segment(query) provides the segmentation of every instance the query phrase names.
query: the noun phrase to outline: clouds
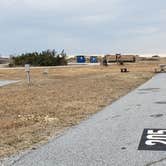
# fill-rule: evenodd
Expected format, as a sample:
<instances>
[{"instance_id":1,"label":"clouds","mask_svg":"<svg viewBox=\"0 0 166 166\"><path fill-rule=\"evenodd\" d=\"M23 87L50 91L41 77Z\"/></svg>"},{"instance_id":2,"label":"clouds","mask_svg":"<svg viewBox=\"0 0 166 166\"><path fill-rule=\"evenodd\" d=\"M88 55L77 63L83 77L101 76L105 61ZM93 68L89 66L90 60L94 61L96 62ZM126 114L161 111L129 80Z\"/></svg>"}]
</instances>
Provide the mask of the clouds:
<instances>
[{"instance_id":1,"label":"clouds","mask_svg":"<svg viewBox=\"0 0 166 166\"><path fill-rule=\"evenodd\" d=\"M83 0L85 1L79 0L46 0L48 1L40 0L1 0L0 3L1 9L9 9L10 7L10 10L23 10L21 9L27 10L31 10L31 11L35 10L39 12L41 11L54 12L52 11L59 13L73 13L77 12L79 15L79 12L84 14L90 11L99 12L104 10L111 9L113 5L118 3L120 1L118 0L110 0L112 1L106 0L101 1L93 0ZM112 6L107 6L107 4L111 5Z\"/></svg>"},{"instance_id":2,"label":"clouds","mask_svg":"<svg viewBox=\"0 0 166 166\"><path fill-rule=\"evenodd\" d=\"M165 40L165 34L166 22L165 24L166 3L162 0L146 0L148 1L138 0L133 1L125 0L67 0L46 0L48 1L40 0L0 0L0 20L1 24L0 29L0 40L2 41L0 47L0 52L5 54L14 53L18 53L26 51L43 50L43 49L52 48L58 49L65 48L70 53L107 53L112 51L115 52L151 53L155 52L155 45L157 52L166 52L164 44Z\"/></svg>"}]
</instances>

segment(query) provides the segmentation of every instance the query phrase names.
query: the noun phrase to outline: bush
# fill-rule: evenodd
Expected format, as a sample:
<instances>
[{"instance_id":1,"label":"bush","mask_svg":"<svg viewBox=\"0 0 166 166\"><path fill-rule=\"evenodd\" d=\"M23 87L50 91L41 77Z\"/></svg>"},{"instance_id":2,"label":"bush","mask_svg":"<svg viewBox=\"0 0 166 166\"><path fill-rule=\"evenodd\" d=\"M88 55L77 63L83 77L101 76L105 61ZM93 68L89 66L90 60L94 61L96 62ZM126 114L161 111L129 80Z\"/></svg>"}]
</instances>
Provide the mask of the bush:
<instances>
[{"instance_id":1,"label":"bush","mask_svg":"<svg viewBox=\"0 0 166 166\"><path fill-rule=\"evenodd\" d=\"M67 65L66 56L66 52L65 54L63 49L62 53L58 54L55 50L47 50L45 51L40 52L42 53L35 52L31 53L27 53L12 57L13 65L20 66L24 66L25 64L29 64L33 66L54 66Z\"/></svg>"}]
</instances>

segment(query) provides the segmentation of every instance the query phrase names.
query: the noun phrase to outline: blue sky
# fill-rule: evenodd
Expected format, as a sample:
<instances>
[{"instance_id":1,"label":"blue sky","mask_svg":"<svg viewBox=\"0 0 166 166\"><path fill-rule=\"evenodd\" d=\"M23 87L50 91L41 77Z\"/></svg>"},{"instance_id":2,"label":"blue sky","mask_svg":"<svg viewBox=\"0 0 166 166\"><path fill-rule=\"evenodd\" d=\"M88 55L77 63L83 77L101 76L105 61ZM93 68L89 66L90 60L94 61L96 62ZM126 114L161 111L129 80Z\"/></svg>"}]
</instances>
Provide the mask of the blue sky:
<instances>
[{"instance_id":1,"label":"blue sky","mask_svg":"<svg viewBox=\"0 0 166 166\"><path fill-rule=\"evenodd\" d=\"M10 0L0 0L0 53L3 55L15 54L24 52L39 51L47 49L54 49L59 51L64 48L68 54L94 54L117 53L152 54L166 54L166 1L164 0L86 0Z\"/></svg>"}]
</instances>

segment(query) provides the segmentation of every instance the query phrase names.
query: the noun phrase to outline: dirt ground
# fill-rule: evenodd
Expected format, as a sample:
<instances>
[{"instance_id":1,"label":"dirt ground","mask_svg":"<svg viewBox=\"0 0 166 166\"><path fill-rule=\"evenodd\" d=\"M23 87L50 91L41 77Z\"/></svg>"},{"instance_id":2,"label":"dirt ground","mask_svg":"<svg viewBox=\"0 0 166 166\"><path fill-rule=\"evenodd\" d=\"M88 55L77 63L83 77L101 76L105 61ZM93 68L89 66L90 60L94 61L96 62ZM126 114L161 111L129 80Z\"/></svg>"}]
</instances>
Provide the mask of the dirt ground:
<instances>
[{"instance_id":1,"label":"dirt ground","mask_svg":"<svg viewBox=\"0 0 166 166\"><path fill-rule=\"evenodd\" d=\"M85 67L55 68L48 69L48 75L43 74L44 69L32 69L31 72L32 85L28 87L24 70L19 69L15 70L6 70L0 69L0 80L9 79L20 80L20 82L18 83L2 87L0 87L0 157L13 154L21 150L35 147L36 144L40 143L44 143L50 138L61 132L65 129L79 123L93 114L103 109L107 105L111 103L146 81L154 75L154 68L158 65L154 62L145 62L147 63L128 64L126 66L130 72L126 73L120 73L120 68L123 66L113 65L106 67L97 66Z\"/></svg>"}]
</instances>

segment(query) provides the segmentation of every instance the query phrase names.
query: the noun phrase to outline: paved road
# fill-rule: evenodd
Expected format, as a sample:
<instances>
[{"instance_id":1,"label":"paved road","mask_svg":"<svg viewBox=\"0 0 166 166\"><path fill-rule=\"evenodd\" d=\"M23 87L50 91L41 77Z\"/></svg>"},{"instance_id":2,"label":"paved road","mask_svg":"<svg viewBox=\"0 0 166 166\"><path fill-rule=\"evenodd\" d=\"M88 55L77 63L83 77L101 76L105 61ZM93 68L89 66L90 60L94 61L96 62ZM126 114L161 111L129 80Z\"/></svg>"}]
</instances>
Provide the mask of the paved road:
<instances>
[{"instance_id":1,"label":"paved road","mask_svg":"<svg viewBox=\"0 0 166 166\"><path fill-rule=\"evenodd\" d=\"M142 136L143 131L145 128L166 129L166 74L157 74L154 78L137 89L114 103L103 110L77 126L70 129L57 138L51 141L47 144L34 151L25 152L24 154L6 160L2 165L23 166L152 166L166 166L166 151L137 150Z\"/></svg>"},{"instance_id":2,"label":"paved road","mask_svg":"<svg viewBox=\"0 0 166 166\"><path fill-rule=\"evenodd\" d=\"M3 86L10 84L19 82L20 81L7 80L0 80L0 87Z\"/></svg>"},{"instance_id":3,"label":"paved road","mask_svg":"<svg viewBox=\"0 0 166 166\"><path fill-rule=\"evenodd\" d=\"M29 68L34 69L50 69L65 68L71 68L75 67L75 68L79 67L77 68L82 67L89 67L98 66L101 64L99 63L69 63L68 65L64 66L38 66L34 67L32 66ZM0 70L25 70L25 67L5 67L0 65ZM113 63L112 65L114 65Z\"/></svg>"}]
</instances>

